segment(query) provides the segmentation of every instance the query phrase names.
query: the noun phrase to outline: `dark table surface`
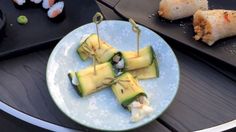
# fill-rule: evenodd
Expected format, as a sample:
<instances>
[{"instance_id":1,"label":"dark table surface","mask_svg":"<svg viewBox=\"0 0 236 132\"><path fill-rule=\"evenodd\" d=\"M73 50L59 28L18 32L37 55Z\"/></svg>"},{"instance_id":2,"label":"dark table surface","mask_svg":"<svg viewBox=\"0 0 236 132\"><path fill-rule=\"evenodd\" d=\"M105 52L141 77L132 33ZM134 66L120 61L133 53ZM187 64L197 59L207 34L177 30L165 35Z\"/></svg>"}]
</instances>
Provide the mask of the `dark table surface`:
<instances>
[{"instance_id":1,"label":"dark table surface","mask_svg":"<svg viewBox=\"0 0 236 132\"><path fill-rule=\"evenodd\" d=\"M53 102L48 92L46 84L46 64L53 47L47 47L49 48L39 49L30 53L16 57L3 60L0 61L0 110L0 131L11 131L15 130L20 131L46 131L46 129L58 131L61 130L68 130L93 131L74 122L64 115ZM181 79L178 93L174 101L166 111L156 120L147 125L133 131L168 131L190 131L203 129L221 124L236 119L236 82L211 67L205 63L174 48L174 50L179 62L181 73ZM103 2L98 3L102 11L107 19L122 19L118 16L109 8L116 4L117 0L110 0L110 3L103 5ZM173 41L167 40L168 43L174 43Z\"/></svg>"}]
</instances>

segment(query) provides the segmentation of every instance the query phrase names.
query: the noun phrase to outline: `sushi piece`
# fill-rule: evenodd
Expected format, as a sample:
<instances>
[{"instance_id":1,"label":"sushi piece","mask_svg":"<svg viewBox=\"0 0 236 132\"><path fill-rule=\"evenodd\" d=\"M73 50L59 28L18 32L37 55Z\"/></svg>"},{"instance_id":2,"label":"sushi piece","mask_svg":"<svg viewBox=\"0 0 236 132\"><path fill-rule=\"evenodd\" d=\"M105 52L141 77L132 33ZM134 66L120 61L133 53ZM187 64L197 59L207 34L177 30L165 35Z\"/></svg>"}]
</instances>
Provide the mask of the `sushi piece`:
<instances>
[{"instance_id":1,"label":"sushi piece","mask_svg":"<svg viewBox=\"0 0 236 132\"><path fill-rule=\"evenodd\" d=\"M50 19L56 22L56 21L60 21L64 19L65 16L64 3L65 2L61 1L59 2L58 2L51 6L48 11L47 14Z\"/></svg>"},{"instance_id":2,"label":"sushi piece","mask_svg":"<svg viewBox=\"0 0 236 132\"><path fill-rule=\"evenodd\" d=\"M53 6L56 1L57 0L43 0L42 5L42 6L44 9L48 9Z\"/></svg>"},{"instance_id":3,"label":"sushi piece","mask_svg":"<svg viewBox=\"0 0 236 132\"><path fill-rule=\"evenodd\" d=\"M208 10L208 0L161 0L160 2L158 14L162 17L169 20L175 20L191 16L198 10Z\"/></svg>"},{"instance_id":4,"label":"sushi piece","mask_svg":"<svg viewBox=\"0 0 236 132\"><path fill-rule=\"evenodd\" d=\"M79 95L83 97L89 95L102 89L109 86L115 77L115 74L112 67L111 63L107 62L106 63L100 64L96 66L96 76L94 73L94 69L93 67L89 67L82 70L78 72L71 72L68 74L73 86L75 86L76 90L79 94Z\"/></svg>"},{"instance_id":5,"label":"sushi piece","mask_svg":"<svg viewBox=\"0 0 236 132\"><path fill-rule=\"evenodd\" d=\"M217 9L219 10L215 10L201 11L202 10L197 11L194 15L193 23L194 27L194 32L197 34L194 36L195 40L201 40L210 46L214 44L216 41L227 37L236 36L236 11L234 10L225 10Z\"/></svg>"},{"instance_id":6,"label":"sushi piece","mask_svg":"<svg viewBox=\"0 0 236 132\"><path fill-rule=\"evenodd\" d=\"M25 0L13 0L14 6L18 9L24 9L26 7L27 3L27 1Z\"/></svg>"},{"instance_id":7,"label":"sushi piece","mask_svg":"<svg viewBox=\"0 0 236 132\"><path fill-rule=\"evenodd\" d=\"M112 86L112 90L118 101L124 108L128 108L129 111L131 111L131 120L132 122L136 122L144 118L149 115L153 112L153 108L151 107L146 94L142 87L140 86L138 82L130 73L126 72L117 77L116 81Z\"/></svg>"},{"instance_id":8,"label":"sushi piece","mask_svg":"<svg viewBox=\"0 0 236 132\"><path fill-rule=\"evenodd\" d=\"M108 61L114 56L117 51L116 49L111 46L111 45L104 41L100 39L100 45L101 47L99 49L98 36L95 34L91 34L89 35L84 35L81 39L79 49L78 47L77 51L79 55L82 60L87 60L88 58L92 58L92 53L93 51L97 62L98 63L103 63Z\"/></svg>"}]
</instances>

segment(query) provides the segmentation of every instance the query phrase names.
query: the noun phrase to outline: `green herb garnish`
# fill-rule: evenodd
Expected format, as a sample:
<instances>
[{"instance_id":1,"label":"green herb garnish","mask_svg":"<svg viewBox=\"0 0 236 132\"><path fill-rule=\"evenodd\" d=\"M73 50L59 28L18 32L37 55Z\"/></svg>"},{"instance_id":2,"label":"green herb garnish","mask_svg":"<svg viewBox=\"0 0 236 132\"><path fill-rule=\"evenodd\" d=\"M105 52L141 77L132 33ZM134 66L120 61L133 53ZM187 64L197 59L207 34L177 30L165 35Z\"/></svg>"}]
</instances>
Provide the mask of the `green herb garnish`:
<instances>
[{"instance_id":1,"label":"green herb garnish","mask_svg":"<svg viewBox=\"0 0 236 132\"><path fill-rule=\"evenodd\" d=\"M22 25L24 25L28 23L28 18L26 16L22 15L21 15L17 18L17 22Z\"/></svg>"}]
</instances>

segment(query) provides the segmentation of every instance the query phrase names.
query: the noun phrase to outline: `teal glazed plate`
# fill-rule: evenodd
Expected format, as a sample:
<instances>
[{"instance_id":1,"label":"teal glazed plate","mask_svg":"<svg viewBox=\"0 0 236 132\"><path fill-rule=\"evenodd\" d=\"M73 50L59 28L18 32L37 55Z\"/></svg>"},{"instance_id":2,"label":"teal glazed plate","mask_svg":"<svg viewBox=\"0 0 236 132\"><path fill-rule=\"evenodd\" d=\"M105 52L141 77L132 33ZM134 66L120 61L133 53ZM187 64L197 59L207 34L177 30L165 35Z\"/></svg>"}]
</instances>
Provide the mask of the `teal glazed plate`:
<instances>
[{"instance_id":1,"label":"teal glazed plate","mask_svg":"<svg viewBox=\"0 0 236 132\"><path fill-rule=\"evenodd\" d=\"M47 83L50 94L55 103L63 113L76 122L90 128L106 131L120 131L133 129L144 125L154 120L162 114L172 102L178 90L180 76L178 63L175 54L166 42L158 35L149 29L140 25L139 26L141 30L140 47L141 49L151 44L155 52L158 61L160 76L158 78L140 81L141 86L144 88L150 101L150 105L153 107L154 111L152 114L139 122L133 123L130 120L131 113L123 108L116 99L110 87L109 87L91 95L81 98L72 86L67 75L70 70L74 70L77 71L92 65L92 60L86 61L83 62L77 54L76 49L78 48L81 37L86 34L96 33L96 27L94 23L90 23L80 27L71 32L62 39L53 50L50 56L47 67ZM130 22L110 20L108 21L104 21L99 24L99 33L101 38L116 48L121 51L136 50L136 35L132 30Z\"/></svg>"}]
</instances>

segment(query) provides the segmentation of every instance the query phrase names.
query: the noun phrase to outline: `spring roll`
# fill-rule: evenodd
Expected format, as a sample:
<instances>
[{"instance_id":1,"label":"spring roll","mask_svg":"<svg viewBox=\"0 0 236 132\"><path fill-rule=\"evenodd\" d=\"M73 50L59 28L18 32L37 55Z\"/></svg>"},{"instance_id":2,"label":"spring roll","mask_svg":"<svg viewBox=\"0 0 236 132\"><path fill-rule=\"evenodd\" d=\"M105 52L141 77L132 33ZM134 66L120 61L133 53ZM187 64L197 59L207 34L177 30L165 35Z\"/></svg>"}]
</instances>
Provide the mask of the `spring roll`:
<instances>
[{"instance_id":1,"label":"spring roll","mask_svg":"<svg viewBox=\"0 0 236 132\"><path fill-rule=\"evenodd\" d=\"M99 43L97 34L90 34L88 35L84 35L81 39L79 49L78 47L77 51L79 55L82 60L87 60L88 58L92 58L92 57L94 53L97 63L101 64L102 63L109 61L112 56L117 52L117 50L111 46L111 45L104 41L99 38L100 42L100 49L99 47Z\"/></svg>"},{"instance_id":2,"label":"spring roll","mask_svg":"<svg viewBox=\"0 0 236 132\"><path fill-rule=\"evenodd\" d=\"M161 0L159 7L159 9L158 14L162 17L169 20L175 20L191 16L198 10L208 10L208 0Z\"/></svg>"},{"instance_id":3,"label":"spring roll","mask_svg":"<svg viewBox=\"0 0 236 132\"><path fill-rule=\"evenodd\" d=\"M218 9L220 10L212 10L204 11L198 10L194 15L193 23L194 27L194 32L197 34L194 36L195 40L201 40L210 46L212 45L218 40L228 37L235 36L236 34L236 11L232 10L222 10Z\"/></svg>"},{"instance_id":4,"label":"spring roll","mask_svg":"<svg viewBox=\"0 0 236 132\"><path fill-rule=\"evenodd\" d=\"M132 122L136 122L144 118L149 115L153 112L153 108L150 106L149 101L147 98L147 96L143 89L139 84L138 82L130 73L126 72L117 77L117 78L115 82L112 86L112 90L120 104L125 108L128 108L129 111L131 111L131 120Z\"/></svg>"}]
</instances>

